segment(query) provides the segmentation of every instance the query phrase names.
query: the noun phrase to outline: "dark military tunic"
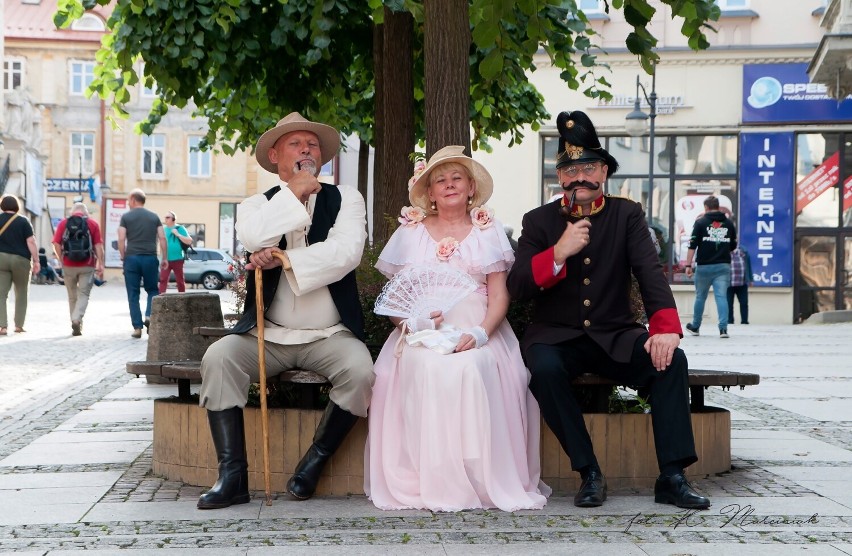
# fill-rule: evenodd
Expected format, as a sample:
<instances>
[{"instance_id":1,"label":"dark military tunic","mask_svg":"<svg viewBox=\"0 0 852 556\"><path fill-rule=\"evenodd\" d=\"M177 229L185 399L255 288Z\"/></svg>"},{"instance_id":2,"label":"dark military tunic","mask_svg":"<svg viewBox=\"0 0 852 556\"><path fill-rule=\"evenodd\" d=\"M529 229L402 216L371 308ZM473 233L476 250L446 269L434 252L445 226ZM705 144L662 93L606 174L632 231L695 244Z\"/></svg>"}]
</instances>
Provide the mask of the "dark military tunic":
<instances>
[{"instance_id":1,"label":"dark military tunic","mask_svg":"<svg viewBox=\"0 0 852 556\"><path fill-rule=\"evenodd\" d=\"M561 202L552 202L528 212L523 219L523 227L514 264L508 277L508 289L513 297L523 300L532 299L534 304L532 320L522 341L523 350L536 343L553 345L587 334L616 361L629 362L636 339L646 331L644 326L636 322L630 299L631 273L637 277L652 335L662 333L682 333L674 299L662 269L640 204L620 197L604 196L593 202L592 214L582 217L576 212L567 219L572 222L585 218L591 221L590 243L577 254L568 258L559 273L554 276L553 247L565 231L566 217L560 212Z\"/></svg>"}]
</instances>

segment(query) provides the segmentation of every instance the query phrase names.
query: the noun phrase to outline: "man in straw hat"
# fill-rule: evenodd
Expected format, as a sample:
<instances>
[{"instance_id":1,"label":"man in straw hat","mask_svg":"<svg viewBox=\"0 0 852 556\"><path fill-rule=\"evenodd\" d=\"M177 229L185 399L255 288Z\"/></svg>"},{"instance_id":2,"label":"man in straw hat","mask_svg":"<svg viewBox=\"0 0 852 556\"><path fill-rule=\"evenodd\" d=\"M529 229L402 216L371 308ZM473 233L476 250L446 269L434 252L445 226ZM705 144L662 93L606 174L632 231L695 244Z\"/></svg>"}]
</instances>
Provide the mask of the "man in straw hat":
<instances>
[{"instance_id":1,"label":"man in straw hat","mask_svg":"<svg viewBox=\"0 0 852 556\"><path fill-rule=\"evenodd\" d=\"M354 272L360 261L366 236L365 202L354 187L323 184L316 179L320 168L337 154L340 142L337 129L307 120L293 112L260 137L256 147L256 158L261 167L279 176L280 184L261 194L255 195L240 203L236 225L237 236L250 254L247 269L263 268L264 329L267 369L270 376L296 367L317 372L331 380L330 402L315 433L314 440L287 484L287 492L300 501L314 495L322 469L360 417L366 417L374 378L372 360L364 342L363 318ZM245 309L232 334L211 345L202 359L200 405L206 408L219 463L219 481L197 502L200 509L220 508L249 501L242 409L246 404L249 385L258 380L257 314L254 273L248 273ZM282 263L273 253L283 253L286 262Z\"/></svg>"},{"instance_id":2,"label":"man in straw hat","mask_svg":"<svg viewBox=\"0 0 852 556\"><path fill-rule=\"evenodd\" d=\"M661 474L655 483L655 502L703 510L711 505L708 499L695 493L685 478L683 469L697 460L690 418L686 355L678 347L682 331L673 296L661 269L641 205L626 199L603 195L603 184L618 168L617 162L601 145L594 127L586 113L562 112L556 121L560 137L556 167L564 198L538 207L525 215L515 263L508 277L508 288L513 297L534 302L533 316L521 344L531 375L530 388L539 403L545 419L583 479L574 501L579 508L601 506L607 496L607 486L571 385L572 378L588 371L616 381L649 389L657 459ZM636 323L630 300L631 272L638 280L650 329Z\"/></svg>"}]
</instances>

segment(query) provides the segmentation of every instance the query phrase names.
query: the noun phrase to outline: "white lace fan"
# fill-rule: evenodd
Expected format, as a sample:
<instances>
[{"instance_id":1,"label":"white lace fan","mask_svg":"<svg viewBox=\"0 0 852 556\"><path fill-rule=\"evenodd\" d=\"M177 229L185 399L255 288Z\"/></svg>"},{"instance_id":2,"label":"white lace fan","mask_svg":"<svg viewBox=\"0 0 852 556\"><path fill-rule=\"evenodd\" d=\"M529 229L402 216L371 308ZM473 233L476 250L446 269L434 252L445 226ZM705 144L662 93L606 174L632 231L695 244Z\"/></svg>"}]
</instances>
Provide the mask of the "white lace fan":
<instances>
[{"instance_id":1,"label":"white lace fan","mask_svg":"<svg viewBox=\"0 0 852 556\"><path fill-rule=\"evenodd\" d=\"M383 288L375 303L374 312L381 315L405 318L428 318L433 311L446 312L462 299L477 289L477 283L470 275L463 271L445 264L439 265L423 265L408 267L396 274Z\"/></svg>"}]
</instances>

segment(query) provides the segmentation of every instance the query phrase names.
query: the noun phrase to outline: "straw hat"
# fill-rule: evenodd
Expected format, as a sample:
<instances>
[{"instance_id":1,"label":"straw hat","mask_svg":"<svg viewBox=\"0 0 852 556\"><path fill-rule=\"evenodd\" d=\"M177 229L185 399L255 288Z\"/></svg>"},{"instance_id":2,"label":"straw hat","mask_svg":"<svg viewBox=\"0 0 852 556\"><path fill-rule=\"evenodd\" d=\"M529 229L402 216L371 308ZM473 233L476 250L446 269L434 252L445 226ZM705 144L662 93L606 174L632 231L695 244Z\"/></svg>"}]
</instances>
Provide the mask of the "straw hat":
<instances>
[{"instance_id":1,"label":"straw hat","mask_svg":"<svg viewBox=\"0 0 852 556\"><path fill-rule=\"evenodd\" d=\"M340 148L340 136L339 131L328 125L309 121L296 112L292 112L278 122L275 127L265 132L258 140L255 151L256 158L261 167L274 174L278 174L277 164L270 161L267 154L279 138L288 133L295 131L307 131L315 133L318 138L322 155L321 166L334 158Z\"/></svg>"},{"instance_id":2,"label":"straw hat","mask_svg":"<svg viewBox=\"0 0 852 556\"><path fill-rule=\"evenodd\" d=\"M491 197L493 190L493 179L484 166L464 154L464 148L460 146L446 146L434 153L432 157L427 163L421 174L415 178L409 189L409 199L413 206L417 206L428 212L432 212L428 191L430 173L436 167L442 164L452 162L459 164L467 168L475 182L476 190L472 200L471 206L476 207L483 205Z\"/></svg>"}]
</instances>

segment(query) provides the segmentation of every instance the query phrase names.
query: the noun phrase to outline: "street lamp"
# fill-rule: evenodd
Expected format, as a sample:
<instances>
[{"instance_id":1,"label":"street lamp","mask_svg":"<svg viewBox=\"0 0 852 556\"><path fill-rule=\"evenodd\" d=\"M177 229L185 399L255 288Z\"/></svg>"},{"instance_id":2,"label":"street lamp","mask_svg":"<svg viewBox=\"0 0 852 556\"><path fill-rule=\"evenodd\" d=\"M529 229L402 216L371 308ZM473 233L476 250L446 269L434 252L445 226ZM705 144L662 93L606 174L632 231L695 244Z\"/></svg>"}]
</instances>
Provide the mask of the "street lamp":
<instances>
[{"instance_id":1,"label":"street lamp","mask_svg":"<svg viewBox=\"0 0 852 556\"><path fill-rule=\"evenodd\" d=\"M653 220L652 206L654 179L654 153L656 106L657 96L655 89L655 78L656 74L654 66L650 96L641 83L638 74L636 80L636 93L633 111L628 114L625 119L625 130L630 136L639 137L644 134L646 120L650 120L649 127L649 193L647 211L649 223ZM639 93L640 89L650 108L650 116L640 109L640 100Z\"/></svg>"},{"instance_id":2,"label":"street lamp","mask_svg":"<svg viewBox=\"0 0 852 556\"><path fill-rule=\"evenodd\" d=\"M80 202L83 202L83 180L82 176L83 170L83 156L81 151L79 155L79 162L78 187L78 191L80 199Z\"/></svg>"}]
</instances>

